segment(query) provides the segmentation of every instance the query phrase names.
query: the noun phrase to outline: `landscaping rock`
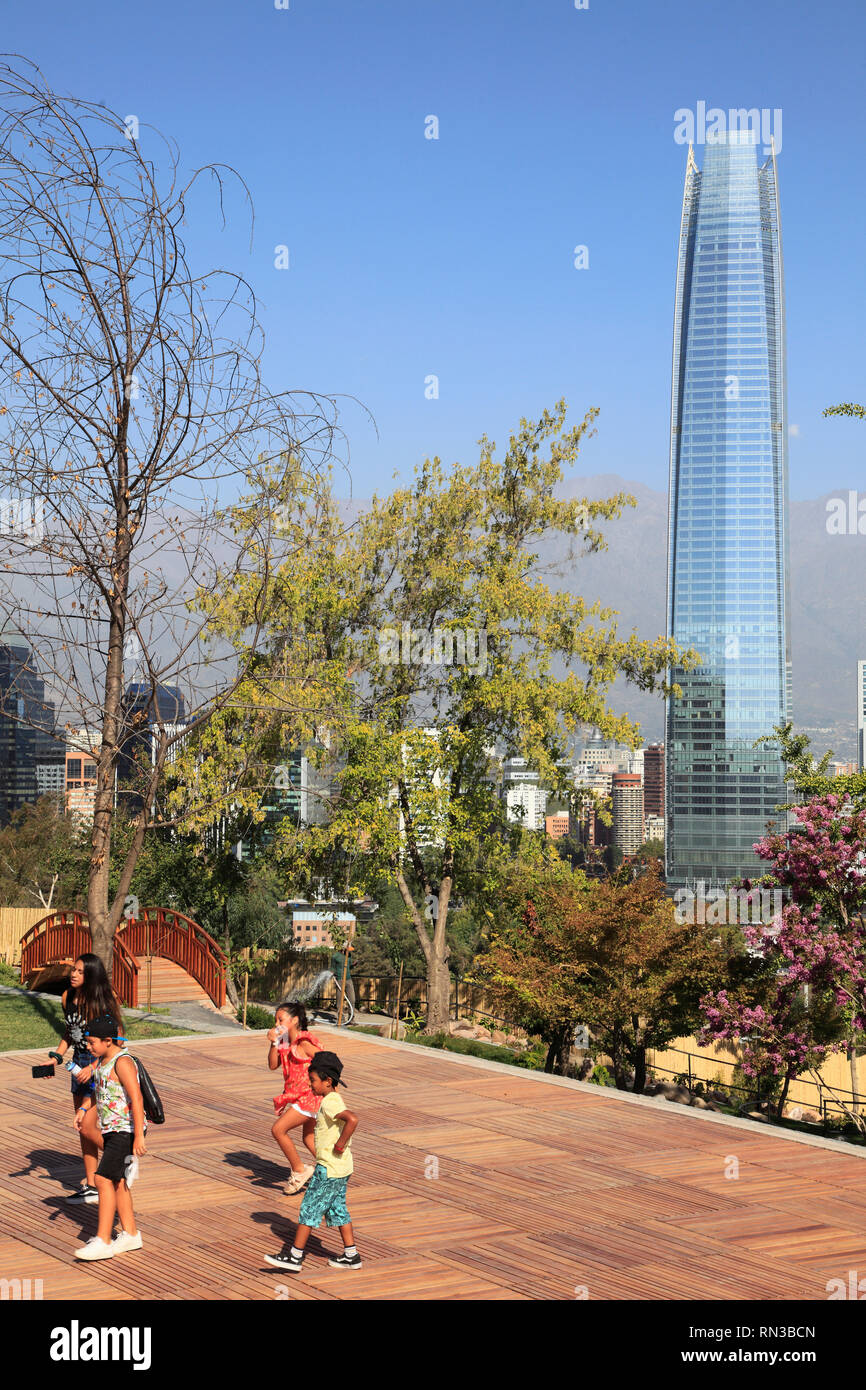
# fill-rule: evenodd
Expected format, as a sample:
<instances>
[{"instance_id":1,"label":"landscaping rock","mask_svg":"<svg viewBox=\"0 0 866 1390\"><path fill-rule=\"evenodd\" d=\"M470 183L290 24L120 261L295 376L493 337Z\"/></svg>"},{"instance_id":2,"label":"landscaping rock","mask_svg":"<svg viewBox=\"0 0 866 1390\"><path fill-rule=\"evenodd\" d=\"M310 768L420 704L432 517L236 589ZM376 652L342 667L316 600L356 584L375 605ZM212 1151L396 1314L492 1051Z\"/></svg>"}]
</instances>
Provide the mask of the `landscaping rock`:
<instances>
[{"instance_id":1,"label":"landscaping rock","mask_svg":"<svg viewBox=\"0 0 866 1390\"><path fill-rule=\"evenodd\" d=\"M392 1022L381 1025L378 1029L379 1036L385 1038L390 1038L398 1040L404 1040L406 1036L406 1029L404 1023L391 1021Z\"/></svg>"},{"instance_id":2,"label":"landscaping rock","mask_svg":"<svg viewBox=\"0 0 866 1390\"><path fill-rule=\"evenodd\" d=\"M449 1033L453 1036L458 1036L470 1039L479 1039L484 1034L484 1030L466 1019L458 1019L449 1022Z\"/></svg>"},{"instance_id":3,"label":"landscaping rock","mask_svg":"<svg viewBox=\"0 0 866 1390\"><path fill-rule=\"evenodd\" d=\"M516 1050L525 1050L527 1046L527 1040L513 1034L506 1035L506 1046Z\"/></svg>"},{"instance_id":4,"label":"landscaping rock","mask_svg":"<svg viewBox=\"0 0 866 1390\"><path fill-rule=\"evenodd\" d=\"M501 1046L507 1045L507 1035L501 1030L496 1029L491 1033L491 1041L494 1045Z\"/></svg>"},{"instance_id":5,"label":"landscaping rock","mask_svg":"<svg viewBox=\"0 0 866 1390\"><path fill-rule=\"evenodd\" d=\"M666 1093L665 1097L669 1102L690 1105L692 1101L691 1095L687 1088L677 1087L673 1093Z\"/></svg>"},{"instance_id":6,"label":"landscaping rock","mask_svg":"<svg viewBox=\"0 0 866 1390\"><path fill-rule=\"evenodd\" d=\"M768 1123L768 1119L767 1115L755 1110L749 1112L747 1117L754 1120L758 1120L763 1122Z\"/></svg>"},{"instance_id":7,"label":"landscaping rock","mask_svg":"<svg viewBox=\"0 0 866 1390\"><path fill-rule=\"evenodd\" d=\"M692 1096L691 1103L692 1107L700 1109L708 1109L708 1103L702 1096Z\"/></svg>"}]
</instances>

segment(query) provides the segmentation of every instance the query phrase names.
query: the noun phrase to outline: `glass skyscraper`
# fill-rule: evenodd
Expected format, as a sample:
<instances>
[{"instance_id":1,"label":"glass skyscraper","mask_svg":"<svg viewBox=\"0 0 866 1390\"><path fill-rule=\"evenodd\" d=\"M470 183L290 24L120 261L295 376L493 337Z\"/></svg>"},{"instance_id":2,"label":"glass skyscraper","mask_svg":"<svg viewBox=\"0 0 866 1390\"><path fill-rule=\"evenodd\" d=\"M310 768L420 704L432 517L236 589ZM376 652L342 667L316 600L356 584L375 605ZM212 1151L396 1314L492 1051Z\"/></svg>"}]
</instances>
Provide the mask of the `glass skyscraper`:
<instances>
[{"instance_id":1,"label":"glass skyscraper","mask_svg":"<svg viewBox=\"0 0 866 1390\"><path fill-rule=\"evenodd\" d=\"M682 647L696 649L703 661L693 671L672 670L683 697L668 701L666 740L666 866L669 885L676 889L704 881L708 888L764 871L750 846L765 834L768 821L785 822L775 808L787 799L783 766L776 746L754 748L755 741L791 717L788 575L787 440L782 252L775 153L761 164L751 130L730 132L707 145L701 172L689 147L677 268L672 383L668 560L668 634Z\"/></svg>"}]
</instances>

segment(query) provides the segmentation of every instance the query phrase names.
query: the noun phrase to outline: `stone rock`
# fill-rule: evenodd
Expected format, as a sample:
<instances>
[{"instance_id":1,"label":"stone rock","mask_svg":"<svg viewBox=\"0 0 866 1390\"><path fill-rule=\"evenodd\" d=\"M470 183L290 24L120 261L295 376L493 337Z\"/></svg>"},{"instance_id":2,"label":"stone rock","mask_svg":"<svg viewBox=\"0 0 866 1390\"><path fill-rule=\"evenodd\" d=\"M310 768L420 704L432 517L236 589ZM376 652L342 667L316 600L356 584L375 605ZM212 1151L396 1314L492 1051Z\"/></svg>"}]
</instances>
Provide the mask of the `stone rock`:
<instances>
[{"instance_id":1,"label":"stone rock","mask_svg":"<svg viewBox=\"0 0 866 1390\"><path fill-rule=\"evenodd\" d=\"M503 1046L507 1045L507 1035L501 1030L496 1029L491 1033L491 1040L494 1045Z\"/></svg>"},{"instance_id":2,"label":"stone rock","mask_svg":"<svg viewBox=\"0 0 866 1390\"><path fill-rule=\"evenodd\" d=\"M669 1102L690 1105L692 1101L691 1095L686 1088L682 1088L678 1087L673 1093L667 1093L665 1097Z\"/></svg>"},{"instance_id":3,"label":"stone rock","mask_svg":"<svg viewBox=\"0 0 866 1390\"><path fill-rule=\"evenodd\" d=\"M768 1123L768 1119L767 1115L755 1110L748 1112L748 1118Z\"/></svg>"},{"instance_id":4,"label":"stone rock","mask_svg":"<svg viewBox=\"0 0 866 1390\"><path fill-rule=\"evenodd\" d=\"M816 1112L809 1110L805 1110L802 1117L803 1122L813 1124L820 1123L820 1117Z\"/></svg>"},{"instance_id":5,"label":"stone rock","mask_svg":"<svg viewBox=\"0 0 866 1390\"><path fill-rule=\"evenodd\" d=\"M526 1040L513 1034L506 1035L506 1046L518 1050L525 1050L527 1046Z\"/></svg>"},{"instance_id":6,"label":"stone rock","mask_svg":"<svg viewBox=\"0 0 866 1390\"><path fill-rule=\"evenodd\" d=\"M708 1107L707 1101L702 1097L697 1095L692 1097L691 1102L692 1107L700 1109L707 1109Z\"/></svg>"},{"instance_id":7,"label":"stone rock","mask_svg":"<svg viewBox=\"0 0 866 1390\"><path fill-rule=\"evenodd\" d=\"M467 1039L478 1039L482 1037L485 1031L476 1025L465 1019L452 1020L449 1024L449 1031L452 1036L458 1036Z\"/></svg>"},{"instance_id":8,"label":"stone rock","mask_svg":"<svg viewBox=\"0 0 866 1390\"><path fill-rule=\"evenodd\" d=\"M400 1040L404 1040L406 1036L406 1029L404 1023L391 1021L380 1026L377 1031L380 1037Z\"/></svg>"}]
</instances>

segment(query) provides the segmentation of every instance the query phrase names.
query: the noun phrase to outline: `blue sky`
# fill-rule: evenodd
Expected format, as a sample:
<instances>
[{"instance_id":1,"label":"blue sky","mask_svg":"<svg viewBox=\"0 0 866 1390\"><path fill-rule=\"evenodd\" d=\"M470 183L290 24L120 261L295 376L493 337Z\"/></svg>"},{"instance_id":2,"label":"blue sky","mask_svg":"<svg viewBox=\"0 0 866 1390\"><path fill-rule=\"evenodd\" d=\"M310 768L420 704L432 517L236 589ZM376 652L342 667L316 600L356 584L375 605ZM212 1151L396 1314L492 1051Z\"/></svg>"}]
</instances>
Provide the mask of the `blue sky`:
<instances>
[{"instance_id":1,"label":"blue sky","mask_svg":"<svg viewBox=\"0 0 866 1390\"><path fill-rule=\"evenodd\" d=\"M591 0L584 11L567 0L296 0L284 11L269 0L149 0L146 6L91 0L83 7L47 1L5 12L3 47L35 60L56 89L102 101L175 137L188 168L216 160L235 165L251 188L257 211L253 250L239 199L227 230L221 230L213 199L202 195L192 207L186 237L193 266L223 264L246 274L261 299L268 342L265 373L272 387L303 387L358 397L375 417L379 436L351 401L345 407L355 496L386 490L395 471L404 479L426 453L450 460L473 457L482 431L504 444L510 427L565 395L575 419L593 404L602 408L597 435L582 453L582 473L613 473L666 489L674 274L686 150L674 141L675 110L697 106L782 108L779 167L787 296L789 419L800 431L789 443L792 498L863 486L864 425L820 418L824 405L864 398L863 119L866 13L859 0L758 0L684 6L640 0ZM289 246L290 269L274 269L274 249ZM588 246L589 268L574 269L573 248ZM439 118L439 140L425 140L425 117ZM439 377L439 399L425 399L425 378Z\"/></svg>"}]
</instances>

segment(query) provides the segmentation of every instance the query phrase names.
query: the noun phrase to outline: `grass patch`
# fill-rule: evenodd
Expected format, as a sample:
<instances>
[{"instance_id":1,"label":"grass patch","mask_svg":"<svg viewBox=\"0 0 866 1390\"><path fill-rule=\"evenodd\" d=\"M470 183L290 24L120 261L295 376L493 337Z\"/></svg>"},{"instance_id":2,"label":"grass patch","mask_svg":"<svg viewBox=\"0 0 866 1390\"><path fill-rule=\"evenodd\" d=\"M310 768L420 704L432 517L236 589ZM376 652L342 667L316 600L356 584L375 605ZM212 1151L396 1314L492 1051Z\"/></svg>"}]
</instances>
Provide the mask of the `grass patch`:
<instances>
[{"instance_id":1,"label":"grass patch","mask_svg":"<svg viewBox=\"0 0 866 1390\"><path fill-rule=\"evenodd\" d=\"M33 1048L53 1049L63 1036L64 1026L60 1001L50 996L39 995L35 997L5 995L0 997L0 1052ZM130 1019L127 1024L126 1035L132 1041L192 1034L192 1030L171 1027L165 1024Z\"/></svg>"},{"instance_id":2,"label":"grass patch","mask_svg":"<svg viewBox=\"0 0 866 1390\"><path fill-rule=\"evenodd\" d=\"M529 1049L525 1052L517 1052L505 1047L486 1043L476 1040L452 1036L443 1032L434 1035L418 1034L407 1035L403 1041L416 1045L468 1055L530 1069L542 1069L544 1062L544 1050ZM375 1027L361 1026L350 1031L379 1036L379 1029Z\"/></svg>"}]
</instances>

